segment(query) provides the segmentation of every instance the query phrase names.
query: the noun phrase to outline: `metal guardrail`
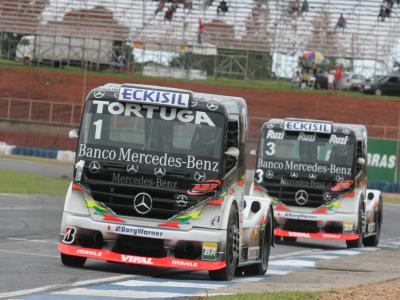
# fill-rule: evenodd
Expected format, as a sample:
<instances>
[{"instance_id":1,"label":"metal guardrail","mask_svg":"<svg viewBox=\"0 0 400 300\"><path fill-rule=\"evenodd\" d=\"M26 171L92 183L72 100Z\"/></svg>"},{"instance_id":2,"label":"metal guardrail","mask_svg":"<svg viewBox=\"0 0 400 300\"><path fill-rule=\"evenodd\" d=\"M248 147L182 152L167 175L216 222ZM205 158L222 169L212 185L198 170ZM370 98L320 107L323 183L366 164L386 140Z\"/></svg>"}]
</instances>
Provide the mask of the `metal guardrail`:
<instances>
[{"instance_id":1,"label":"metal guardrail","mask_svg":"<svg viewBox=\"0 0 400 300\"><path fill-rule=\"evenodd\" d=\"M3 107L0 111L0 119L12 121L21 121L33 123L59 125L79 125L82 108L82 104L38 100L4 97L0 97L0 107Z\"/></svg>"}]
</instances>

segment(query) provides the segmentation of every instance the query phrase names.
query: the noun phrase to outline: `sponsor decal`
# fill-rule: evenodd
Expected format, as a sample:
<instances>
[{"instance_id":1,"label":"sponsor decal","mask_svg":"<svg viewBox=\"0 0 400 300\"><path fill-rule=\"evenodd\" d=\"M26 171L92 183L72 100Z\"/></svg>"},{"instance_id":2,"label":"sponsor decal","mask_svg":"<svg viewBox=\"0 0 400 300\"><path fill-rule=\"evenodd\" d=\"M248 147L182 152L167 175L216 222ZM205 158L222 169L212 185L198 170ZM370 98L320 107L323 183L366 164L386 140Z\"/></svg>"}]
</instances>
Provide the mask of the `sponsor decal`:
<instances>
[{"instance_id":1,"label":"sponsor decal","mask_svg":"<svg viewBox=\"0 0 400 300\"><path fill-rule=\"evenodd\" d=\"M188 200L187 196L182 194L177 196L176 202L179 207L183 207L187 206Z\"/></svg>"},{"instance_id":2,"label":"sponsor decal","mask_svg":"<svg viewBox=\"0 0 400 300\"><path fill-rule=\"evenodd\" d=\"M153 203L153 201L150 195L146 193L143 192L136 195L133 202L134 208L137 213L141 215L145 215L149 213L151 211Z\"/></svg>"},{"instance_id":3,"label":"sponsor decal","mask_svg":"<svg viewBox=\"0 0 400 300\"><path fill-rule=\"evenodd\" d=\"M218 244L214 242L203 242L202 245L202 260L207 261L215 261L217 258L217 250Z\"/></svg>"},{"instance_id":4,"label":"sponsor decal","mask_svg":"<svg viewBox=\"0 0 400 300\"><path fill-rule=\"evenodd\" d=\"M159 167L158 168L154 168L154 173L157 177L161 177L165 176L167 170L165 168Z\"/></svg>"},{"instance_id":5,"label":"sponsor decal","mask_svg":"<svg viewBox=\"0 0 400 300\"><path fill-rule=\"evenodd\" d=\"M346 233L352 233L353 231L353 222L351 221L347 221L343 222L343 232Z\"/></svg>"},{"instance_id":6,"label":"sponsor decal","mask_svg":"<svg viewBox=\"0 0 400 300\"><path fill-rule=\"evenodd\" d=\"M197 264L199 263L195 262L180 260L172 260L171 264L176 266L185 267L196 267L199 265Z\"/></svg>"},{"instance_id":7,"label":"sponsor decal","mask_svg":"<svg viewBox=\"0 0 400 300\"><path fill-rule=\"evenodd\" d=\"M353 240L358 238L359 236L360 235L352 233L344 234L336 234L321 232L317 233L297 232L288 231L277 228L276 228L274 232L276 236L285 236L303 238L321 239L336 240Z\"/></svg>"},{"instance_id":8,"label":"sponsor decal","mask_svg":"<svg viewBox=\"0 0 400 300\"><path fill-rule=\"evenodd\" d=\"M311 238L310 234L309 233L299 232L295 232L289 231L288 234L289 237L304 238Z\"/></svg>"},{"instance_id":9,"label":"sponsor decal","mask_svg":"<svg viewBox=\"0 0 400 300\"><path fill-rule=\"evenodd\" d=\"M96 89L94 93L94 97L97 99L103 98L105 94L105 91L102 89Z\"/></svg>"},{"instance_id":10,"label":"sponsor decal","mask_svg":"<svg viewBox=\"0 0 400 300\"><path fill-rule=\"evenodd\" d=\"M193 188L187 192L188 195L193 196L197 196L204 195L212 191L216 190L220 187L221 183L221 181L219 180L208 180L201 183L195 184Z\"/></svg>"},{"instance_id":11,"label":"sponsor decal","mask_svg":"<svg viewBox=\"0 0 400 300\"><path fill-rule=\"evenodd\" d=\"M93 200L85 199L86 207L94 209L94 214L101 215L105 218L102 219L105 221L111 221L116 222L125 223L126 221L116 216L116 215L113 211L103 204L95 201Z\"/></svg>"},{"instance_id":12,"label":"sponsor decal","mask_svg":"<svg viewBox=\"0 0 400 300\"><path fill-rule=\"evenodd\" d=\"M308 193L304 190L298 190L295 195L295 200L297 204L301 205L305 205L308 201Z\"/></svg>"},{"instance_id":13,"label":"sponsor decal","mask_svg":"<svg viewBox=\"0 0 400 300\"><path fill-rule=\"evenodd\" d=\"M204 172L202 173L196 171L194 174L194 178L197 182L201 182L205 180L206 178L206 174Z\"/></svg>"},{"instance_id":14,"label":"sponsor decal","mask_svg":"<svg viewBox=\"0 0 400 300\"><path fill-rule=\"evenodd\" d=\"M337 136L334 134L332 134L329 139L329 143L334 144L345 145L347 144L349 140L349 136L342 137L338 136Z\"/></svg>"},{"instance_id":15,"label":"sponsor decal","mask_svg":"<svg viewBox=\"0 0 400 300\"><path fill-rule=\"evenodd\" d=\"M78 248L76 251L77 254L80 255L91 256L98 257L102 257L102 251L100 251L89 249L84 249Z\"/></svg>"},{"instance_id":16,"label":"sponsor decal","mask_svg":"<svg viewBox=\"0 0 400 300\"><path fill-rule=\"evenodd\" d=\"M116 233L133 236L148 237L162 237L164 233L164 232L157 230L150 229L146 228L132 226L124 225L115 225L110 228L110 232Z\"/></svg>"},{"instance_id":17,"label":"sponsor decal","mask_svg":"<svg viewBox=\"0 0 400 300\"><path fill-rule=\"evenodd\" d=\"M316 134L307 134L303 132L300 132L298 136L298 141L311 142L315 142L316 138Z\"/></svg>"},{"instance_id":18,"label":"sponsor decal","mask_svg":"<svg viewBox=\"0 0 400 300\"><path fill-rule=\"evenodd\" d=\"M185 110L186 109L181 110L173 107L160 107L148 105L143 105L131 103L112 102L100 100L94 100L93 105L94 113L101 114L107 113L113 115L133 116L139 118L146 118L151 119L156 118L155 112L160 119L170 121L176 120L185 123L193 123L199 125L207 125L213 127L217 127L207 112L203 111Z\"/></svg>"},{"instance_id":19,"label":"sponsor decal","mask_svg":"<svg viewBox=\"0 0 400 300\"><path fill-rule=\"evenodd\" d=\"M64 233L63 242L67 244L71 244L74 243L75 239L75 234L76 236L77 231L76 227L70 226L66 226L65 229Z\"/></svg>"},{"instance_id":20,"label":"sponsor decal","mask_svg":"<svg viewBox=\"0 0 400 300\"><path fill-rule=\"evenodd\" d=\"M267 170L265 174L265 176L267 179L271 179L275 176L274 175L273 171L269 170Z\"/></svg>"},{"instance_id":21,"label":"sponsor decal","mask_svg":"<svg viewBox=\"0 0 400 300\"><path fill-rule=\"evenodd\" d=\"M91 163L90 161L89 167L89 171L94 174L98 173L100 171L101 167L100 163L96 161L92 161Z\"/></svg>"},{"instance_id":22,"label":"sponsor decal","mask_svg":"<svg viewBox=\"0 0 400 300\"><path fill-rule=\"evenodd\" d=\"M284 129L288 131L301 131L306 132L325 133L330 134L332 130L332 125L331 123L319 122L308 121L290 120L285 120L284 125Z\"/></svg>"},{"instance_id":23,"label":"sponsor decal","mask_svg":"<svg viewBox=\"0 0 400 300\"><path fill-rule=\"evenodd\" d=\"M112 178L112 182L120 184L126 184L142 186L151 187L157 187L169 189L176 189L178 185L178 182L176 181L165 180L161 178L149 178L142 176L128 176L122 175L118 173L113 172Z\"/></svg>"},{"instance_id":24,"label":"sponsor decal","mask_svg":"<svg viewBox=\"0 0 400 300\"><path fill-rule=\"evenodd\" d=\"M221 217L219 216L214 216L211 220L210 224L212 225L210 226L217 226L219 225L221 221Z\"/></svg>"},{"instance_id":25,"label":"sponsor decal","mask_svg":"<svg viewBox=\"0 0 400 300\"><path fill-rule=\"evenodd\" d=\"M309 177L312 181L313 180L317 179L317 175L312 173L310 175L309 173Z\"/></svg>"},{"instance_id":26,"label":"sponsor decal","mask_svg":"<svg viewBox=\"0 0 400 300\"><path fill-rule=\"evenodd\" d=\"M281 132L275 131L271 129L270 128L267 132L266 136L264 137L267 139L277 139L281 140L284 139L284 133L282 130Z\"/></svg>"},{"instance_id":27,"label":"sponsor decal","mask_svg":"<svg viewBox=\"0 0 400 300\"><path fill-rule=\"evenodd\" d=\"M207 107L210 111L214 111L217 110L219 106L218 105L217 103L213 102L209 102L207 103Z\"/></svg>"},{"instance_id":28,"label":"sponsor decal","mask_svg":"<svg viewBox=\"0 0 400 300\"><path fill-rule=\"evenodd\" d=\"M308 187L322 188L326 188L327 187L325 183L323 182L310 181L301 179L288 179L284 177L282 177L280 183L280 184L285 185Z\"/></svg>"},{"instance_id":29,"label":"sponsor decal","mask_svg":"<svg viewBox=\"0 0 400 300\"><path fill-rule=\"evenodd\" d=\"M169 91L165 91L155 90L137 87L122 86L119 92L119 100L122 101L141 103L155 104L175 107L186 108L189 106L190 93L186 93Z\"/></svg>"},{"instance_id":30,"label":"sponsor decal","mask_svg":"<svg viewBox=\"0 0 400 300\"><path fill-rule=\"evenodd\" d=\"M284 218L290 219L303 220L316 220L317 218L317 216L309 214L299 213L286 212L284 213L280 213L280 216Z\"/></svg>"},{"instance_id":31,"label":"sponsor decal","mask_svg":"<svg viewBox=\"0 0 400 300\"><path fill-rule=\"evenodd\" d=\"M327 192L326 191L323 195L323 199L326 201L330 201L332 197L331 193Z\"/></svg>"},{"instance_id":32,"label":"sponsor decal","mask_svg":"<svg viewBox=\"0 0 400 300\"><path fill-rule=\"evenodd\" d=\"M77 156L81 158L90 159L96 159L110 161L126 162L135 164L152 165L157 168L157 175L165 172L164 168L185 168L190 170L194 170L212 172L219 172L219 162L205 159L200 159L192 155L172 155L168 153L152 153L148 152L146 153L138 152L130 148L116 148L112 147L108 148L93 146L85 144L79 144ZM93 165L93 169L92 173L100 171L100 164L96 161ZM200 177L200 180L205 180L205 173L201 173L197 172ZM92 160L91 164L95 162ZM159 168L163 168L160 171Z\"/></svg>"},{"instance_id":33,"label":"sponsor decal","mask_svg":"<svg viewBox=\"0 0 400 300\"><path fill-rule=\"evenodd\" d=\"M296 178L300 176L299 175L298 172L290 172L290 177Z\"/></svg>"},{"instance_id":34,"label":"sponsor decal","mask_svg":"<svg viewBox=\"0 0 400 300\"><path fill-rule=\"evenodd\" d=\"M306 163L291 161L284 161L264 160L260 157L257 162L258 168L267 169L277 170L281 170L295 172L317 173L322 174L331 174L340 175L344 176L353 174L351 168L338 166L335 164L326 164L310 163Z\"/></svg>"},{"instance_id":35,"label":"sponsor decal","mask_svg":"<svg viewBox=\"0 0 400 300\"><path fill-rule=\"evenodd\" d=\"M128 166L127 164L127 171L129 174L133 174L133 175L138 173L139 169L139 167L138 166L133 164L129 164Z\"/></svg>"},{"instance_id":36,"label":"sponsor decal","mask_svg":"<svg viewBox=\"0 0 400 300\"><path fill-rule=\"evenodd\" d=\"M142 257L138 256L126 255L122 254L121 257L121 261L126 263L141 264L149 265L153 265L152 258L148 257Z\"/></svg>"}]
</instances>

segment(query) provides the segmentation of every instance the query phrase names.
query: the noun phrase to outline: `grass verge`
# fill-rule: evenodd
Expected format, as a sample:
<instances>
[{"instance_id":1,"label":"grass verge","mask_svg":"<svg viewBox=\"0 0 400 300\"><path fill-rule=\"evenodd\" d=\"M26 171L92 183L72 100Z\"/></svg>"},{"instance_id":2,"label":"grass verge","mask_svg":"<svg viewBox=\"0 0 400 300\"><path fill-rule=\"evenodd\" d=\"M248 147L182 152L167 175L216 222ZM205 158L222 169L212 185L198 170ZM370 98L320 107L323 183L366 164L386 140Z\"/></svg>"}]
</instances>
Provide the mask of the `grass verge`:
<instances>
[{"instance_id":1,"label":"grass verge","mask_svg":"<svg viewBox=\"0 0 400 300\"><path fill-rule=\"evenodd\" d=\"M235 295L217 296L206 297L206 299L219 300L277 300L303 300L305 299L310 300L314 300L318 299L318 298L321 293L317 292L293 291L281 291L277 292L252 293L239 294ZM189 300L198 300L205 299L204 297L193 297Z\"/></svg>"},{"instance_id":2,"label":"grass verge","mask_svg":"<svg viewBox=\"0 0 400 300\"><path fill-rule=\"evenodd\" d=\"M25 194L35 194L58 195L63 195L66 193L68 186L71 180L68 178L57 178L38 175L31 173L22 172L6 169L0 169L0 193Z\"/></svg>"},{"instance_id":3,"label":"grass verge","mask_svg":"<svg viewBox=\"0 0 400 300\"><path fill-rule=\"evenodd\" d=\"M384 203L399 204L400 206L400 194L386 193L382 193L382 195Z\"/></svg>"},{"instance_id":4,"label":"grass verge","mask_svg":"<svg viewBox=\"0 0 400 300\"><path fill-rule=\"evenodd\" d=\"M9 159L16 160L29 161L41 163L45 164L58 165L63 165L72 166L74 162L55 160L57 159L53 159L38 157L31 156L13 155L8 155L0 154L0 159Z\"/></svg>"}]
</instances>

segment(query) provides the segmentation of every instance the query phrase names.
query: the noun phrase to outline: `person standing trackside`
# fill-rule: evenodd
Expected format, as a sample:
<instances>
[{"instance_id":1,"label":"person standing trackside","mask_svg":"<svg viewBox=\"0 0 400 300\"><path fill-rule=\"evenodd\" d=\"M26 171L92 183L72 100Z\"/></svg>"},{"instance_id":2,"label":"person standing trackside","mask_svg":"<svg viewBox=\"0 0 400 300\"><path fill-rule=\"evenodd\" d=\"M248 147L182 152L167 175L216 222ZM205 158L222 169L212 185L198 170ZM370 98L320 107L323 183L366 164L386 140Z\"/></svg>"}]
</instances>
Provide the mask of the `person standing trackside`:
<instances>
[{"instance_id":1,"label":"person standing trackside","mask_svg":"<svg viewBox=\"0 0 400 300\"><path fill-rule=\"evenodd\" d=\"M198 34L197 38L198 40L198 44L201 45L202 43L202 37L204 30L204 25L200 17L198 20Z\"/></svg>"},{"instance_id":2,"label":"person standing trackside","mask_svg":"<svg viewBox=\"0 0 400 300\"><path fill-rule=\"evenodd\" d=\"M341 90L342 78L342 67L343 66L339 65L336 67L335 76L335 88L338 92L339 91Z\"/></svg>"}]
</instances>

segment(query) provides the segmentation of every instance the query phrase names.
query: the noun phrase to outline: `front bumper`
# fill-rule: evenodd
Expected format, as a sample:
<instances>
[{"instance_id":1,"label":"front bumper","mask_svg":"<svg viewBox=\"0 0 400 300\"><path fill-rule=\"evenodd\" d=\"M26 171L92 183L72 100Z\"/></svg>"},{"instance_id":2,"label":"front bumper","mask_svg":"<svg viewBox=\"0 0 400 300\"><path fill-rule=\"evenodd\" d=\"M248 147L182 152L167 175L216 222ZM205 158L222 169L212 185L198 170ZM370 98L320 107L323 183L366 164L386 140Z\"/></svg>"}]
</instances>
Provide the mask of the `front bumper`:
<instances>
[{"instance_id":1,"label":"front bumper","mask_svg":"<svg viewBox=\"0 0 400 300\"><path fill-rule=\"evenodd\" d=\"M188 230L180 230L139 225L115 223L95 220L88 216L78 215L64 211L61 238L58 248L62 254L123 263L183 269L200 270L216 270L224 268L226 264L224 260L224 251L226 240L226 230L193 227ZM70 244L70 240L66 243L64 239L67 227L75 227L76 237ZM187 245L194 249L186 249ZM145 247L150 243L150 249ZM137 246L141 251L135 251ZM153 255L153 251L157 252L157 255Z\"/></svg>"},{"instance_id":2,"label":"front bumper","mask_svg":"<svg viewBox=\"0 0 400 300\"><path fill-rule=\"evenodd\" d=\"M289 237L314 239L337 240L354 240L359 238L359 234L357 232L357 215L350 213L336 213L328 214L308 213L285 211L281 211L274 211L277 227L275 230L275 236Z\"/></svg>"},{"instance_id":3,"label":"front bumper","mask_svg":"<svg viewBox=\"0 0 400 300\"><path fill-rule=\"evenodd\" d=\"M116 253L110 250L86 248L59 243L58 248L59 252L63 254L74 256L84 257L92 259L139 265L184 269L197 270L217 270L226 267L226 263L224 261L206 262L208 261L195 260L181 259L169 257L159 258L131 255Z\"/></svg>"}]
</instances>

